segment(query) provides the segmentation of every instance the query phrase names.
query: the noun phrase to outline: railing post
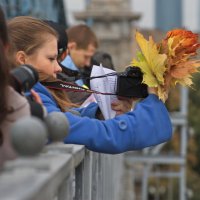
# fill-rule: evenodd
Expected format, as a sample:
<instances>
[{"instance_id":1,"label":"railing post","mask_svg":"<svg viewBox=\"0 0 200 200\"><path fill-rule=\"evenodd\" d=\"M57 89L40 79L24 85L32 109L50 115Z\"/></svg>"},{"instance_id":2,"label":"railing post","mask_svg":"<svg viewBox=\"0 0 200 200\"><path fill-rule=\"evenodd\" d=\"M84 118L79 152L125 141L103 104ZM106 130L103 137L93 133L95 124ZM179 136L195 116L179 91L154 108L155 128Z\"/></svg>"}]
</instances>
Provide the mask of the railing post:
<instances>
[{"instance_id":1,"label":"railing post","mask_svg":"<svg viewBox=\"0 0 200 200\"><path fill-rule=\"evenodd\" d=\"M91 151L87 150L86 150L84 162L84 170L83 177L84 175L83 184L83 199L86 200L86 199L88 200L92 200L91 196L92 194L92 165L93 153Z\"/></svg>"},{"instance_id":2,"label":"railing post","mask_svg":"<svg viewBox=\"0 0 200 200\"><path fill-rule=\"evenodd\" d=\"M85 157L83 161L83 162L80 163L75 170L75 178L76 182L75 187L75 200L83 200L88 199L86 200L91 200L92 190L92 152L88 151L90 150L85 150Z\"/></svg>"},{"instance_id":3,"label":"railing post","mask_svg":"<svg viewBox=\"0 0 200 200\"><path fill-rule=\"evenodd\" d=\"M92 171L92 200L99 200L99 189L100 191L99 184L99 164L98 166L99 160L99 154L97 153L93 153Z\"/></svg>"},{"instance_id":4,"label":"railing post","mask_svg":"<svg viewBox=\"0 0 200 200\"><path fill-rule=\"evenodd\" d=\"M72 200L73 198L73 184L72 186L73 178L73 173L70 173L68 177L64 180L59 189L58 192L57 200Z\"/></svg>"},{"instance_id":5,"label":"railing post","mask_svg":"<svg viewBox=\"0 0 200 200\"><path fill-rule=\"evenodd\" d=\"M83 167L84 169L82 161L77 168L75 170L75 200L83 200Z\"/></svg>"}]
</instances>

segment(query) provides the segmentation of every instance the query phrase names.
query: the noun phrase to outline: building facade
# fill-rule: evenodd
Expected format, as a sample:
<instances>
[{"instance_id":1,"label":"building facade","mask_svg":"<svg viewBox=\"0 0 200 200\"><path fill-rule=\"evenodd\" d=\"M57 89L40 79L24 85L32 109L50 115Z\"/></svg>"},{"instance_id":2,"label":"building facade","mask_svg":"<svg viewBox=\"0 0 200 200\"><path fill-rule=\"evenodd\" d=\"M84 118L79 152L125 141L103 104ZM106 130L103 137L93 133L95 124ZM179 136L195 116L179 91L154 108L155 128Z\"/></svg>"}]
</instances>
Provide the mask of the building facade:
<instances>
[{"instance_id":1,"label":"building facade","mask_svg":"<svg viewBox=\"0 0 200 200\"><path fill-rule=\"evenodd\" d=\"M33 16L38 18L52 20L60 23L66 25L67 20L65 14L63 1L51 0L1 0L0 3L4 11L7 18L11 18L16 16L25 15Z\"/></svg>"}]
</instances>

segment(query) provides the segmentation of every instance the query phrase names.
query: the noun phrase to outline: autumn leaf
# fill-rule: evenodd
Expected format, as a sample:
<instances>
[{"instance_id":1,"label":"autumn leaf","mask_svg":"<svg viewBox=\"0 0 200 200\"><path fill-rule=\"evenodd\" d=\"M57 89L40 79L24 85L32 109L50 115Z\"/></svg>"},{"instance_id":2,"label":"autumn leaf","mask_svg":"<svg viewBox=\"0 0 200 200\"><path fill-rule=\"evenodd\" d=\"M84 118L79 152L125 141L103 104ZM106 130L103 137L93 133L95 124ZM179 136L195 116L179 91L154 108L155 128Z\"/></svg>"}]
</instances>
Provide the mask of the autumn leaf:
<instances>
[{"instance_id":1,"label":"autumn leaf","mask_svg":"<svg viewBox=\"0 0 200 200\"><path fill-rule=\"evenodd\" d=\"M164 52L167 54L167 62L168 66L169 66L167 71L168 75L166 74L164 75L169 77L170 74L171 78L171 82L170 86L175 86L175 84L180 83L181 85L188 86L192 85L192 74L198 72L198 69L200 65L200 61L196 59L195 61L193 57L197 54L197 50L200 46L198 42L198 35L191 32L191 31L176 29L177 30L169 31L167 34L165 40L166 42L162 42L162 44L167 45L164 49L168 51Z\"/></svg>"},{"instance_id":2,"label":"autumn leaf","mask_svg":"<svg viewBox=\"0 0 200 200\"><path fill-rule=\"evenodd\" d=\"M163 76L166 69L165 67L165 63L167 56L164 54L159 54L156 43L153 41L152 37L150 37L148 42L139 32L136 32L136 40L142 52L137 54L137 59L132 60L132 65L134 66L138 66L144 74L143 78L143 82L149 86L152 87L157 87L161 84L164 84L164 78Z\"/></svg>"},{"instance_id":3,"label":"autumn leaf","mask_svg":"<svg viewBox=\"0 0 200 200\"><path fill-rule=\"evenodd\" d=\"M160 43L156 44L150 36L148 41L137 31L135 37L140 50L137 54L136 59L133 59L131 65L139 67L143 73L143 82L150 87L157 87L157 92L159 97L164 103L167 98L170 88L175 86L178 83L185 86L192 86L192 74L198 72L198 68L200 67L200 60L196 59L197 51L199 49L200 45L198 41L198 35L190 31L180 29L176 29L171 31L167 32L166 36Z\"/></svg>"}]
</instances>

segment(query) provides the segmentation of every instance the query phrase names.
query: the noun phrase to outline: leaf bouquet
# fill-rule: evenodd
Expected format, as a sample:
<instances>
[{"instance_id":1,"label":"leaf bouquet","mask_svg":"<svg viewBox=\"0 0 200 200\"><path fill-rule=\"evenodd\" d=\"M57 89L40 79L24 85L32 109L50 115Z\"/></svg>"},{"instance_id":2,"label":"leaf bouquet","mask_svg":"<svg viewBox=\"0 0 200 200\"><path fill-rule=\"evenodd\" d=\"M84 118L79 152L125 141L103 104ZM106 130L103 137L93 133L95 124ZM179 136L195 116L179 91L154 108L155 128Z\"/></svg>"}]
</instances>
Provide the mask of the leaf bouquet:
<instances>
[{"instance_id":1,"label":"leaf bouquet","mask_svg":"<svg viewBox=\"0 0 200 200\"><path fill-rule=\"evenodd\" d=\"M179 83L184 86L192 86L192 74L198 71L198 67L200 67L200 61L196 57L198 48L200 47L200 43L198 41L198 35L186 30L177 29L167 32L166 36L161 42L157 43L154 42L151 35L147 41L140 32L136 32L135 38L140 49L141 50L137 52L136 59L133 59L131 65L139 67L143 73L143 83L147 84L150 87L156 87L159 98L164 102L167 100L169 89Z\"/></svg>"}]
</instances>

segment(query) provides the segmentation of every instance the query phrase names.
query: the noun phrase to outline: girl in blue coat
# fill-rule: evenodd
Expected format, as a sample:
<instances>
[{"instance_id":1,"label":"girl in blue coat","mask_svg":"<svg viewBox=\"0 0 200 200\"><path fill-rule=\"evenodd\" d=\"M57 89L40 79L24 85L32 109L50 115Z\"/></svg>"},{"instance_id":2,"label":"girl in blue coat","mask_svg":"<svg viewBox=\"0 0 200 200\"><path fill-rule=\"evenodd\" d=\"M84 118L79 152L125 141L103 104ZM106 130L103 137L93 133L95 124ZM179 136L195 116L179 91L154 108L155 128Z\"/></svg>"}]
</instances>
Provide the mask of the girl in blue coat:
<instances>
[{"instance_id":1,"label":"girl in blue coat","mask_svg":"<svg viewBox=\"0 0 200 200\"><path fill-rule=\"evenodd\" d=\"M55 111L64 112L67 118L70 124L70 131L64 140L64 143L68 143L85 145L89 149L98 152L115 154L127 151L140 149L167 141L171 138L172 131L172 127L169 116L164 104L159 100L153 89L149 89L149 96L140 102L135 106L134 110L123 114L127 109L126 105L127 101L122 101L117 103L112 107L121 114L110 120L99 120L95 118L98 108L97 104L93 103L85 108L77 109L81 116L77 116L70 112L65 112L64 106L67 107L73 106L62 93L62 91L53 92L49 90L40 83L37 83L34 88L35 90L40 96L44 105L49 113ZM14 58L13 62L18 65L21 64L29 64L34 66L38 70L40 77L40 81L45 81L47 77L52 77L56 78L56 74L61 71L61 69L57 62L57 33L45 23L39 20L29 17L23 16L14 18L8 23L8 27L11 41L10 48L10 57Z\"/></svg>"}]
</instances>

